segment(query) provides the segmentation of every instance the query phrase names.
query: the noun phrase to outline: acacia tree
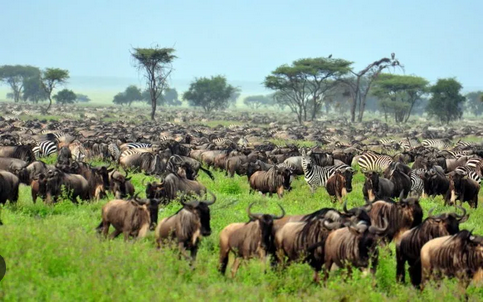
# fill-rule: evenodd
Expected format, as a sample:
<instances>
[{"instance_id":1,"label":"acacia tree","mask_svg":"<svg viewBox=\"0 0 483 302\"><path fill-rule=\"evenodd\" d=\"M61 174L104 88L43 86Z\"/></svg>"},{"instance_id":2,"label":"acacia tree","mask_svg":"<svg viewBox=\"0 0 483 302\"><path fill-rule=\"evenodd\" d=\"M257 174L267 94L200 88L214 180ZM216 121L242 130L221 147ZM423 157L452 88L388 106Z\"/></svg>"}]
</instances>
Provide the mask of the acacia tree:
<instances>
[{"instance_id":1,"label":"acacia tree","mask_svg":"<svg viewBox=\"0 0 483 302\"><path fill-rule=\"evenodd\" d=\"M407 122L417 101L421 100L424 94L428 93L428 86L429 82L423 78L415 76L398 75L388 74L380 74L374 83L371 93L380 99L379 106L384 110L387 122L387 113L394 113L395 123Z\"/></svg>"},{"instance_id":2,"label":"acacia tree","mask_svg":"<svg viewBox=\"0 0 483 302\"><path fill-rule=\"evenodd\" d=\"M272 95L257 95L253 96L249 96L245 98L243 102L245 105L253 110L256 110L262 107L272 106L274 102L273 97Z\"/></svg>"},{"instance_id":3,"label":"acacia tree","mask_svg":"<svg viewBox=\"0 0 483 302\"><path fill-rule=\"evenodd\" d=\"M76 102L77 96L72 90L64 89L60 91L54 96L53 97L56 101L56 102L64 105L65 104L72 104Z\"/></svg>"},{"instance_id":4,"label":"acacia tree","mask_svg":"<svg viewBox=\"0 0 483 302\"><path fill-rule=\"evenodd\" d=\"M155 114L157 103L163 91L167 86L167 81L173 69L172 66L172 61L177 57L172 53L176 50L172 48L162 48L156 47L154 48L134 48L131 54L139 71L143 71L145 79L146 79L151 101L151 120L155 121Z\"/></svg>"},{"instance_id":5,"label":"acacia tree","mask_svg":"<svg viewBox=\"0 0 483 302\"><path fill-rule=\"evenodd\" d=\"M477 116L480 116L483 112L483 91L474 91L476 92L471 92L465 95L466 99L467 99L466 106L467 109Z\"/></svg>"},{"instance_id":6,"label":"acacia tree","mask_svg":"<svg viewBox=\"0 0 483 302\"><path fill-rule=\"evenodd\" d=\"M349 71L352 73L352 77L341 79L342 82L346 84L349 88L352 100L351 109L351 121L356 122L356 109L358 109L358 114L357 121L361 123L366 105L367 96L373 83L382 71L390 67L394 67L398 66L402 67L399 61L395 58L395 54L391 53L391 58L385 58L375 61L359 72Z\"/></svg>"},{"instance_id":7,"label":"acacia tree","mask_svg":"<svg viewBox=\"0 0 483 302\"><path fill-rule=\"evenodd\" d=\"M264 84L268 88L276 91L275 101L288 106L297 116L298 122L301 123L308 120L308 112L311 119L315 118L316 114L320 111L326 92L332 88L336 79L350 71L352 62L341 59L324 58L320 57L314 58L301 59L293 62L292 65L283 65L274 70L271 74L265 78Z\"/></svg>"},{"instance_id":8,"label":"acacia tree","mask_svg":"<svg viewBox=\"0 0 483 302\"><path fill-rule=\"evenodd\" d=\"M61 85L65 83L69 77L69 71L57 68L46 68L42 73L41 78L42 86L46 94L49 101L48 107L43 109L43 113L47 113L51 107L52 103L52 93L56 86Z\"/></svg>"},{"instance_id":9,"label":"acacia tree","mask_svg":"<svg viewBox=\"0 0 483 302\"><path fill-rule=\"evenodd\" d=\"M188 91L183 94L183 99L188 101L190 106L201 107L207 113L208 113L214 110L219 110L226 109L230 105L229 100L230 98L236 90L236 88L228 84L226 78L223 76L220 75L209 78L203 77L194 79L196 80L191 83Z\"/></svg>"},{"instance_id":10,"label":"acacia tree","mask_svg":"<svg viewBox=\"0 0 483 302\"><path fill-rule=\"evenodd\" d=\"M23 84L23 92L22 99L25 101L29 101L37 104L40 101L44 101L48 99L47 93L46 92L43 87L42 83L41 76L39 73L38 75L30 77L26 79L24 79Z\"/></svg>"},{"instance_id":11,"label":"acacia tree","mask_svg":"<svg viewBox=\"0 0 483 302\"><path fill-rule=\"evenodd\" d=\"M452 78L448 78L446 79L438 79L437 83L430 89L432 95L426 108L427 112L430 116L437 117L442 123L448 123L454 120L461 118L463 113L462 106L466 99L460 92L463 86L456 80Z\"/></svg>"},{"instance_id":12,"label":"acacia tree","mask_svg":"<svg viewBox=\"0 0 483 302\"><path fill-rule=\"evenodd\" d=\"M40 75L40 70L36 67L31 66L15 65L5 65L0 67L0 81L4 82L10 86L12 90L13 95L13 99L16 103L21 100L25 81L30 78Z\"/></svg>"}]
</instances>

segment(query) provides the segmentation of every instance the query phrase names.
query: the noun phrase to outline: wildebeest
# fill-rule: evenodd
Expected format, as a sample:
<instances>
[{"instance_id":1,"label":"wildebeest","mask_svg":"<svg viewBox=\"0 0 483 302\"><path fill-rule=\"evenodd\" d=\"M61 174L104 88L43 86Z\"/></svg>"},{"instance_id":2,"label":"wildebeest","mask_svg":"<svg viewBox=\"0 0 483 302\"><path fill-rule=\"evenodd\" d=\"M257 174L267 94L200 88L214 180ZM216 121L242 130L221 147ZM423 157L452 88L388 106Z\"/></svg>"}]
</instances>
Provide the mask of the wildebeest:
<instances>
[{"instance_id":1,"label":"wildebeest","mask_svg":"<svg viewBox=\"0 0 483 302\"><path fill-rule=\"evenodd\" d=\"M275 235L275 245L277 257L279 262L283 261L286 256L289 261L301 261L308 262L310 266L314 268L314 282L319 283L319 274L324 263L324 258L325 240L331 231L340 227L342 222L330 222L323 216L319 216L307 221L295 222L291 222L284 225Z\"/></svg>"},{"instance_id":2,"label":"wildebeest","mask_svg":"<svg viewBox=\"0 0 483 302\"><path fill-rule=\"evenodd\" d=\"M363 194L366 201L372 202L377 199L383 199L395 196L394 195L394 184L389 180L385 178L380 177L378 173L373 171L374 172L369 172L365 173L365 181L363 187Z\"/></svg>"},{"instance_id":3,"label":"wildebeest","mask_svg":"<svg viewBox=\"0 0 483 302\"><path fill-rule=\"evenodd\" d=\"M283 171L276 166L275 166L267 171L258 171L254 173L254 174L250 176L250 192L255 191L259 191L264 194L268 192L270 196L274 193L277 193L278 197L282 199L284 187L284 181L282 173Z\"/></svg>"},{"instance_id":4,"label":"wildebeest","mask_svg":"<svg viewBox=\"0 0 483 302\"><path fill-rule=\"evenodd\" d=\"M29 184L29 177L28 173L26 169L27 165L27 162L17 158L4 158L0 157L0 170L3 170L8 171L14 174L18 177L19 177L20 182L27 185Z\"/></svg>"},{"instance_id":5,"label":"wildebeest","mask_svg":"<svg viewBox=\"0 0 483 302\"><path fill-rule=\"evenodd\" d=\"M246 223L234 223L230 224L223 229L220 234L220 265L219 270L224 276L228 263L230 251L236 256L235 261L232 267L232 277L235 276L242 259L247 259L257 257L264 261L267 254L274 254L272 227L275 220L283 218L285 214L283 207L279 205L283 213L279 216L268 214L251 213L250 210L254 203L252 203L247 210L250 221Z\"/></svg>"},{"instance_id":6,"label":"wildebeest","mask_svg":"<svg viewBox=\"0 0 483 302\"><path fill-rule=\"evenodd\" d=\"M452 204L456 203L456 200L460 200L461 204L465 201L468 201L469 205L473 208L477 208L478 204L478 197L480 186L477 182L469 178L467 174L457 170L453 172L449 173L449 188L445 198L445 204L452 203Z\"/></svg>"},{"instance_id":7,"label":"wildebeest","mask_svg":"<svg viewBox=\"0 0 483 302\"><path fill-rule=\"evenodd\" d=\"M71 169L73 173L81 175L87 180L89 187L89 195L91 199L94 198L98 200L106 196L106 193L109 188L109 174L114 170L113 168L109 169L105 166L99 167L92 167L91 165L81 162L73 162L71 165Z\"/></svg>"},{"instance_id":8,"label":"wildebeest","mask_svg":"<svg viewBox=\"0 0 483 302\"><path fill-rule=\"evenodd\" d=\"M128 177L129 173L127 170L125 175L123 175L119 172L115 170L109 173L109 189L115 197L115 198L120 199L130 196L130 197L134 196L134 187L130 181L132 177Z\"/></svg>"},{"instance_id":9,"label":"wildebeest","mask_svg":"<svg viewBox=\"0 0 483 302\"><path fill-rule=\"evenodd\" d=\"M428 195L433 197L437 195L441 195L446 196L449 188L449 181L444 173L443 169L439 166L434 166L426 172L425 176L427 183L427 190L425 190Z\"/></svg>"},{"instance_id":10,"label":"wildebeest","mask_svg":"<svg viewBox=\"0 0 483 302\"><path fill-rule=\"evenodd\" d=\"M346 184L346 180L345 178L340 171L337 170L334 175L329 178L326 184L326 189L329 195L334 198L333 203L336 199L339 200L342 204L342 198L346 196L347 194Z\"/></svg>"},{"instance_id":11,"label":"wildebeest","mask_svg":"<svg viewBox=\"0 0 483 302\"><path fill-rule=\"evenodd\" d=\"M120 200L118 199L112 200L103 206L102 211L102 222L97 228L98 231L102 231L102 234L107 237L111 223L115 229L110 238L114 238L123 233L124 235L124 240L128 240L130 236L137 238L141 238L145 236L149 229L150 223L150 214L149 207L151 203L158 203L158 201L150 199L139 199L135 196L132 200Z\"/></svg>"},{"instance_id":12,"label":"wildebeest","mask_svg":"<svg viewBox=\"0 0 483 302\"><path fill-rule=\"evenodd\" d=\"M185 177L181 177L178 173L170 173L163 179L160 185L163 189L159 191L162 192L162 197L165 198L164 203L167 204L178 197L178 192L184 193L189 195L194 194L201 196L206 192L206 187L199 182L194 180L190 180Z\"/></svg>"},{"instance_id":13,"label":"wildebeest","mask_svg":"<svg viewBox=\"0 0 483 302\"><path fill-rule=\"evenodd\" d=\"M483 275L483 236L473 235L471 231L463 230L456 234L451 236L445 236L430 240L421 249L421 264L422 270L421 281L423 286L426 280L433 278L438 276L455 277L463 281L467 285L471 280L480 282Z\"/></svg>"},{"instance_id":14,"label":"wildebeest","mask_svg":"<svg viewBox=\"0 0 483 302\"><path fill-rule=\"evenodd\" d=\"M455 213L447 213L436 215L432 215L434 208L429 211L428 216L421 224L405 232L400 238L396 245L397 275L397 280L405 283L405 263L408 262L409 266L409 273L411 281L414 286L418 286L421 281L421 273L420 252L423 245L430 240L435 238L449 235L453 235L459 232L459 224L463 223L469 218L464 208L458 206L463 212L463 214L459 215Z\"/></svg>"},{"instance_id":15,"label":"wildebeest","mask_svg":"<svg viewBox=\"0 0 483 302\"><path fill-rule=\"evenodd\" d=\"M158 154L154 155L148 152L143 152L141 153L137 153L120 158L120 164L124 169L128 170L132 170L141 171L151 175L157 174L158 175L162 174L165 170L166 165Z\"/></svg>"},{"instance_id":16,"label":"wildebeest","mask_svg":"<svg viewBox=\"0 0 483 302\"><path fill-rule=\"evenodd\" d=\"M356 224L352 221L349 226L334 231L329 234L325 242L325 274L324 279L327 280L332 266L334 263L340 268L347 268L350 276L352 267L361 268L368 268L369 264L371 265L370 271L375 275L378 261L378 253L377 246L378 238L384 234L388 224L386 220L385 227L381 228L374 226L370 226L362 221Z\"/></svg>"},{"instance_id":17,"label":"wildebeest","mask_svg":"<svg viewBox=\"0 0 483 302\"><path fill-rule=\"evenodd\" d=\"M12 203L16 203L18 199L19 187L20 182L18 177L12 173L7 171L0 171L0 204L5 204L8 199Z\"/></svg>"},{"instance_id":18,"label":"wildebeest","mask_svg":"<svg viewBox=\"0 0 483 302\"><path fill-rule=\"evenodd\" d=\"M45 178L46 200L47 203L57 202L58 197L61 195L63 186L65 188L69 197L72 202L77 203L77 197L79 197L83 200L88 200L90 199L88 182L82 175L76 174L65 173L57 169L53 170L49 170Z\"/></svg>"},{"instance_id":19,"label":"wildebeest","mask_svg":"<svg viewBox=\"0 0 483 302\"><path fill-rule=\"evenodd\" d=\"M209 236L211 233L210 218L211 220L209 206L215 203L216 197L213 193L209 192L212 196L212 200L208 201L199 201L197 200L185 203L183 200L180 201L183 206L177 213L169 217L163 219L156 228L156 241L158 248L161 246L162 241L168 239L175 240L178 245L180 251L187 259L186 251L189 251L191 260L195 260L198 248L198 246L202 236Z\"/></svg>"},{"instance_id":20,"label":"wildebeest","mask_svg":"<svg viewBox=\"0 0 483 302\"><path fill-rule=\"evenodd\" d=\"M28 163L32 162L36 159L31 147L28 145L20 145L16 146L1 146L0 149L0 157L4 157L17 158L25 161Z\"/></svg>"},{"instance_id":21,"label":"wildebeest","mask_svg":"<svg viewBox=\"0 0 483 302\"><path fill-rule=\"evenodd\" d=\"M388 222L384 236L383 238L389 242L407 230L418 225L422 222L423 212L418 199L411 197L403 200L402 193L398 202L382 200L377 201L372 204L372 208L368 213L371 219L372 225L380 227L384 226L386 219Z\"/></svg>"}]
</instances>

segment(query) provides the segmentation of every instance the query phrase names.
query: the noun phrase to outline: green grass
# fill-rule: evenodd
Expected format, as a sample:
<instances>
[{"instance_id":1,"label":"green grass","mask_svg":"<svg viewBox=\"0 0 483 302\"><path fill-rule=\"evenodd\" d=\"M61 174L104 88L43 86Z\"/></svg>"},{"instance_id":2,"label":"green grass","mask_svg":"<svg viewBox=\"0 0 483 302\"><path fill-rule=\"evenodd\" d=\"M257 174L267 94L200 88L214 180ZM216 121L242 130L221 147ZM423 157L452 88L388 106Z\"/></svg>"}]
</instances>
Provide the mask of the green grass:
<instances>
[{"instance_id":1,"label":"green grass","mask_svg":"<svg viewBox=\"0 0 483 302\"><path fill-rule=\"evenodd\" d=\"M97 202L74 205L67 200L52 206L32 203L29 188L22 185L19 202L15 205L6 205L2 212L2 219L5 225L0 228L0 253L5 259L8 267L6 276L0 283L0 300L5 301L108 301L205 300L223 301L236 300L252 301L269 300L349 300L372 301L390 300L399 301L425 301L430 300L455 301L463 298L463 292L456 281L448 280L437 286L429 286L422 294L408 285L400 285L395 282L394 244L390 244L391 253L387 250L381 250L380 262L375 280L356 271L352 279L345 282L344 271L332 272L327 286L312 284L313 272L307 264L294 264L284 271L270 270L263 274L263 267L258 260L249 261L241 266L235 279L222 276L217 272L218 258L218 234L229 223L247 221L246 209L251 202L257 202L253 210L259 212L279 213L277 201L285 208L288 214L308 213L322 207L334 206L330 201L325 189L321 188L313 196L302 178L294 181L294 189L282 199L247 194L249 187L245 177L225 178L224 173L214 172L216 180L212 181L202 173L199 180L217 195L217 203L211 207L212 220L211 225L213 232L211 236L203 239L194 270L184 261L180 260L176 251L170 248L156 250L153 233L136 242L124 242L121 235L117 240L101 240L94 230L100 221L101 208L110 198ZM349 207L363 205L362 192L363 174L357 173L354 179L353 191L348 198ZM483 234L483 209L474 210L469 209L470 220L461 226ZM444 210L441 198L421 200L424 211L436 205L438 211ZM480 300L483 295L483 288L470 287L467 291L469 300ZM176 212L181 206L174 202L160 212L160 219ZM141 183L146 176L137 173L132 180L137 190L143 191Z\"/></svg>"}]
</instances>

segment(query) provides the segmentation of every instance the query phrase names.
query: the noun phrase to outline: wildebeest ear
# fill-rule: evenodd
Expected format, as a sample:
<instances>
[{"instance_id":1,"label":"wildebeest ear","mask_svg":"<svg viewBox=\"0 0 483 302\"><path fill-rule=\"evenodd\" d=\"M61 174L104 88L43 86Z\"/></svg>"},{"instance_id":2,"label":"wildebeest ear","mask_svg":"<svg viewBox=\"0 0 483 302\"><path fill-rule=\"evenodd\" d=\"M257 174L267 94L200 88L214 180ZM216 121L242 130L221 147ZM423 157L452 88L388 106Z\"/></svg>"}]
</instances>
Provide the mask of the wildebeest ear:
<instances>
[{"instance_id":1,"label":"wildebeest ear","mask_svg":"<svg viewBox=\"0 0 483 302\"><path fill-rule=\"evenodd\" d=\"M129 177L124 180L129 181L132 179L132 178L133 177Z\"/></svg>"}]
</instances>

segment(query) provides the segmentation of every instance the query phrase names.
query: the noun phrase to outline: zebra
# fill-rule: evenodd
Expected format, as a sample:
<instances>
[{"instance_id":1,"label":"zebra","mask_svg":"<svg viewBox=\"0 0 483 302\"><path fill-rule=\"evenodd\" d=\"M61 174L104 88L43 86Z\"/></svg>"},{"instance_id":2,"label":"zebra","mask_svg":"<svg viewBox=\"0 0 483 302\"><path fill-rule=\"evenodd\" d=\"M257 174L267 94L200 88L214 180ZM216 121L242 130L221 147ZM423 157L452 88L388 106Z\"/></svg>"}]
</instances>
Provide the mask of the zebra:
<instances>
[{"instance_id":1,"label":"zebra","mask_svg":"<svg viewBox=\"0 0 483 302\"><path fill-rule=\"evenodd\" d=\"M108 153L111 158L113 161L118 162L118 161L120 158L121 153L118 147L115 143L110 143L108 146Z\"/></svg>"},{"instance_id":2,"label":"zebra","mask_svg":"<svg viewBox=\"0 0 483 302\"><path fill-rule=\"evenodd\" d=\"M135 154L140 153L149 152L146 149L142 148L135 148L131 149L128 149L124 151L120 154L119 159Z\"/></svg>"},{"instance_id":3,"label":"zebra","mask_svg":"<svg viewBox=\"0 0 483 302\"><path fill-rule=\"evenodd\" d=\"M83 161L86 156L86 152L87 154L85 147L81 145L75 145L71 151L72 159L78 161Z\"/></svg>"},{"instance_id":4,"label":"zebra","mask_svg":"<svg viewBox=\"0 0 483 302\"><path fill-rule=\"evenodd\" d=\"M126 145L127 149L131 149L144 148L151 148L152 146L152 144L148 143L141 143L135 142L133 143L129 143Z\"/></svg>"},{"instance_id":5,"label":"zebra","mask_svg":"<svg viewBox=\"0 0 483 302\"><path fill-rule=\"evenodd\" d=\"M247 147L249 142L248 141L245 137L241 137L238 141L237 143L239 147L244 148L246 148Z\"/></svg>"},{"instance_id":6,"label":"zebra","mask_svg":"<svg viewBox=\"0 0 483 302\"><path fill-rule=\"evenodd\" d=\"M358 163L361 169L361 171L365 172L372 171L383 171L389 167L389 166L393 161L392 157L391 157L387 155L381 155L370 152L369 152L362 154L358 160Z\"/></svg>"},{"instance_id":7,"label":"zebra","mask_svg":"<svg viewBox=\"0 0 483 302\"><path fill-rule=\"evenodd\" d=\"M233 141L227 138L214 138L212 142L217 146L229 146L234 145Z\"/></svg>"},{"instance_id":8,"label":"zebra","mask_svg":"<svg viewBox=\"0 0 483 302\"><path fill-rule=\"evenodd\" d=\"M423 147L430 148L435 148L440 150L452 148L452 144L449 140L445 139L424 139L421 144Z\"/></svg>"},{"instance_id":9,"label":"zebra","mask_svg":"<svg viewBox=\"0 0 483 302\"><path fill-rule=\"evenodd\" d=\"M455 169L456 174L457 173L460 173L466 175L468 175L468 177L476 182L480 185L481 185L481 178L476 171L471 168L468 166L460 166Z\"/></svg>"},{"instance_id":10,"label":"zebra","mask_svg":"<svg viewBox=\"0 0 483 302\"><path fill-rule=\"evenodd\" d=\"M353 168L345 164L342 164L334 166L327 166L323 167L312 164L312 159L306 154L304 149L302 152L302 168L304 172L304 178L311 190L312 194L314 194L317 187L325 187L329 178L333 176L337 170L343 172L349 169Z\"/></svg>"},{"instance_id":11,"label":"zebra","mask_svg":"<svg viewBox=\"0 0 483 302\"><path fill-rule=\"evenodd\" d=\"M472 147L472 144L468 142L465 142L460 139L460 140L457 141L455 145L455 148L467 148Z\"/></svg>"},{"instance_id":12,"label":"zebra","mask_svg":"<svg viewBox=\"0 0 483 302\"><path fill-rule=\"evenodd\" d=\"M418 198L424 193L424 182L422 178L420 177L421 173L424 175L424 169L418 169L416 170L412 170L409 175L411 180L411 189L410 194L413 195Z\"/></svg>"},{"instance_id":13,"label":"zebra","mask_svg":"<svg viewBox=\"0 0 483 302\"><path fill-rule=\"evenodd\" d=\"M57 145L56 143L49 140L45 140L47 141L42 141L36 144L36 146L32 148L32 152L33 151L36 158L47 157L52 154L57 153Z\"/></svg>"}]
</instances>

